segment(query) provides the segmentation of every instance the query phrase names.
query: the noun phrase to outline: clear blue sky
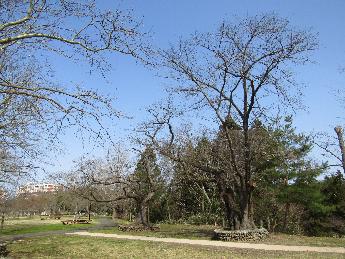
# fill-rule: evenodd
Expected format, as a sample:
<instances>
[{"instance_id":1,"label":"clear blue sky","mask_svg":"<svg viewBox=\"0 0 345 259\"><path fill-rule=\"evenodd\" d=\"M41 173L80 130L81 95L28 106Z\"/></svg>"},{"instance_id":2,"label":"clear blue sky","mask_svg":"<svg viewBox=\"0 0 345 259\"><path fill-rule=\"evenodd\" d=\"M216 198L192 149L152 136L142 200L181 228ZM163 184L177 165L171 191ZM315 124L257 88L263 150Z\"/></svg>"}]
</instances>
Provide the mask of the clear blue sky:
<instances>
[{"instance_id":1,"label":"clear blue sky","mask_svg":"<svg viewBox=\"0 0 345 259\"><path fill-rule=\"evenodd\" d=\"M150 30L153 34L152 41L153 45L163 47L175 42L181 36L187 36L195 31L211 31L224 19L234 20L238 17L269 12L273 12L291 21L296 27L305 28L310 28L319 35L320 49L313 54L314 63L301 68L296 76L298 82L306 86L303 99L307 107L307 111L299 111L295 117L295 124L299 131L310 132L326 131L331 132L335 124L344 124L345 119L344 113L345 109L340 102L336 102L336 96L332 93L336 89L345 89L345 73L340 73L340 69L345 67L345 1L341 0L326 1L322 0L244 0L240 1L222 0L215 0L211 1L201 0L128 0L119 3L109 0L97 0L101 8L110 9L120 6L124 8L132 9L137 19L142 19L146 30ZM134 118L133 120L120 120L113 129L114 138L123 140L135 124L146 116L144 110L147 106L158 100L164 95L163 90L166 82L155 76L153 72L148 70L127 57L113 55L109 57L113 66L113 71L107 76L107 81L94 74L90 76L87 67L74 64L62 59L57 58L54 63L56 74L66 82L70 81L83 83L87 86L101 89L101 91L114 94L117 98L116 107ZM77 158L87 151L74 138L70 131L62 138L65 144L66 154L60 157L58 165L48 169L52 170L66 169L71 166L71 161Z\"/></svg>"}]
</instances>

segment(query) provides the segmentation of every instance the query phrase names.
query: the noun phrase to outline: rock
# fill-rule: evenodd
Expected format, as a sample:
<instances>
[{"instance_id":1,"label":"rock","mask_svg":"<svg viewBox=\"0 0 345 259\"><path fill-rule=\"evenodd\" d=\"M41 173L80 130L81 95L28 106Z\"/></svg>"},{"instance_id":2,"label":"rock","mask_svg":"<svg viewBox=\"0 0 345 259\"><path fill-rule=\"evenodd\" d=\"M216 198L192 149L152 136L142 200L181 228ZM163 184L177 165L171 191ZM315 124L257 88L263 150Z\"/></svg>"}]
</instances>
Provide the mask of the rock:
<instances>
[{"instance_id":1,"label":"rock","mask_svg":"<svg viewBox=\"0 0 345 259\"><path fill-rule=\"evenodd\" d=\"M159 226L146 226L138 224L134 225L119 225L118 228L121 231L153 231L158 231L160 229Z\"/></svg>"},{"instance_id":2,"label":"rock","mask_svg":"<svg viewBox=\"0 0 345 259\"><path fill-rule=\"evenodd\" d=\"M262 228L258 228L260 229L244 230L228 230L218 229L214 230L214 235L215 239L225 241L246 241L259 240L263 239L267 237L269 233L266 229Z\"/></svg>"}]
</instances>

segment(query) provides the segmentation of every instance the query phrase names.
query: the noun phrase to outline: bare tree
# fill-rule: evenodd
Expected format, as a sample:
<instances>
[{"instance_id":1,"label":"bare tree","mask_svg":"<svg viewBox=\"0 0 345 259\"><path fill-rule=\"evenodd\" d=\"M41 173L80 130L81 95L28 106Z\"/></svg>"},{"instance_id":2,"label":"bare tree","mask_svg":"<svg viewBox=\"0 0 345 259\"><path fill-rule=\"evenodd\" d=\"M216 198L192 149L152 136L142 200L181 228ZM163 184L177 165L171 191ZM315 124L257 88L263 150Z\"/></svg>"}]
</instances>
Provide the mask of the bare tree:
<instances>
[{"instance_id":1,"label":"bare tree","mask_svg":"<svg viewBox=\"0 0 345 259\"><path fill-rule=\"evenodd\" d=\"M255 228L252 205L252 193L255 186L253 179L257 169L253 163L255 140L252 133L255 128L255 119L264 118L273 113L267 109L281 106L281 104L293 105L295 101L292 91L298 89L293 80L291 65L303 64L308 61L308 53L317 47L314 35L306 31L294 29L287 21L274 15L263 15L244 19L237 24L222 23L214 33L197 33L188 40L180 40L175 47L161 51L161 68L167 71L168 77L177 82L177 86L172 88L173 92L183 96L189 101L184 111L197 111L211 117L221 128L224 142L220 148L226 151L227 170L207 164L187 162L191 163L196 167L217 176L220 182L219 191L225 207L225 214L230 228L237 229ZM163 145L173 144L177 136L172 133L174 112L165 107L162 111L151 110L154 120L147 132L160 151ZM165 127L170 135L169 140L159 139L159 134ZM171 151L164 154L176 159L175 153Z\"/></svg>"},{"instance_id":2,"label":"bare tree","mask_svg":"<svg viewBox=\"0 0 345 259\"><path fill-rule=\"evenodd\" d=\"M326 168L342 168L344 175L345 173L345 153L344 136L343 127L338 125L334 128L335 136L324 132L319 133L314 136L313 144L318 147L321 151L323 156L330 162L325 163L324 166Z\"/></svg>"},{"instance_id":3,"label":"bare tree","mask_svg":"<svg viewBox=\"0 0 345 259\"><path fill-rule=\"evenodd\" d=\"M38 145L33 148L39 139L54 141L60 131L67 127L73 126L90 131L98 138L107 134L102 123L104 117L113 118L121 115L113 107L113 98L101 95L97 91L74 85L63 86L55 80L49 61L55 55L80 63L85 62L104 75L109 70L108 53L119 53L132 56L139 60L143 61L144 54L148 49L143 41L145 34L140 29L141 23L134 20L130 12L117 9L112 11L105 11L98 9L95 1L82 1L20 0L16 1L0 0L0 136L0 150L21 157L35 157L38 153ZM26 167L30 167L30 163L24 163Z\"/></svg>"},{"instance_id":4,"label":"bare tree","mask_svg":"<svg viewBox=\"0 0 345 259\"><path fill-rule=\"evenodd\" d=\"M136 222L149 227L148 206L159 188L159 183L161 182L159 169L155 162L155 156L152 149L148 148L144 151L134 171L132 169L131 163L128 161L126 153L119 148L113 153L109 153L105 159L93 159L83 160L78 163L77 168L70 175L66 186L80 196L93 202L100 203L108 203L114 206L124 200L130 200L134 201L137 211Z\"/></svg>"}]
</instances>

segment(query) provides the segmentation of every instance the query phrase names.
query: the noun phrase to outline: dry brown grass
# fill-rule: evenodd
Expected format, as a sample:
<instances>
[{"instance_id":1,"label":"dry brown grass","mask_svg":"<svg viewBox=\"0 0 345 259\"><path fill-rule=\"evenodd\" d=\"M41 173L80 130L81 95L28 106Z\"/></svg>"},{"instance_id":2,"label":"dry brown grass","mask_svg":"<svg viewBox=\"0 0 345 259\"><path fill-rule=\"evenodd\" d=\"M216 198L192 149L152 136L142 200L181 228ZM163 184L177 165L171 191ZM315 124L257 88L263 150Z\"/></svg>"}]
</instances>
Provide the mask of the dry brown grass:
<instances>
[{"instance_id":1,"label":"dry brown grass","mask_svg":"<svg viewBox=\"0 0 345 259\"><path fill-rule=\"evenodd\" d=\"M8 245L9 255L12 258L105 258L196 258L287 258L344 258L344 255L334 254L310 253L284 252L238 249L230 249L192 246L188 245L180 245L157 243L142 241L135 241L99 238L95 238L71 236L56 236L54 237L37 238L14 243Z\"/></svg>"}]
</instances>

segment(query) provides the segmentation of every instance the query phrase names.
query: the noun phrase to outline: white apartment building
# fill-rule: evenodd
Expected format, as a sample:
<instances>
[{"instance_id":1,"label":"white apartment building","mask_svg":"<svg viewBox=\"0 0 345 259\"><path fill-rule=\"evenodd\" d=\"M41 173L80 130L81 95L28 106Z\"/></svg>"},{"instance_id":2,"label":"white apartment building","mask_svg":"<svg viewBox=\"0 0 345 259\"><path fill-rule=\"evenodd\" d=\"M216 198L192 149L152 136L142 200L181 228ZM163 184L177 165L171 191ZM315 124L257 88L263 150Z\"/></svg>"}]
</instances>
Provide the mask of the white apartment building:
<instances>
[{"instance_id":1,"label":"white apartment building","mask_svg":"<svg viewBox=\"0 0 345 259\"><path fill-rule=\"evenodd\" d=\"M43 193L55 192L56 191L60 189L61 189L62 186L60 185L49 183L28 183L18 188L17 195L24 194Z\"/></svg>"}]
</instances>

